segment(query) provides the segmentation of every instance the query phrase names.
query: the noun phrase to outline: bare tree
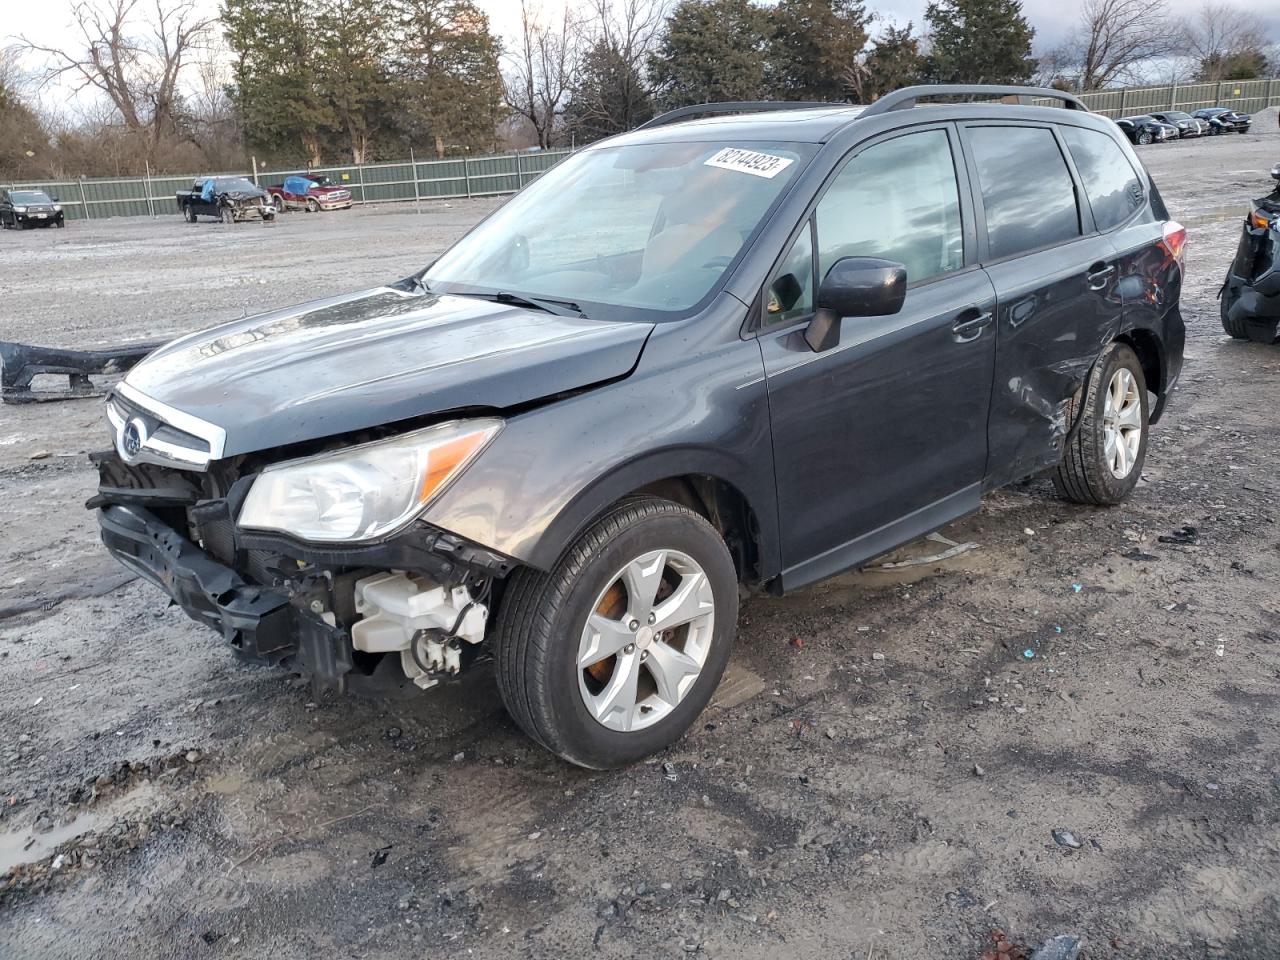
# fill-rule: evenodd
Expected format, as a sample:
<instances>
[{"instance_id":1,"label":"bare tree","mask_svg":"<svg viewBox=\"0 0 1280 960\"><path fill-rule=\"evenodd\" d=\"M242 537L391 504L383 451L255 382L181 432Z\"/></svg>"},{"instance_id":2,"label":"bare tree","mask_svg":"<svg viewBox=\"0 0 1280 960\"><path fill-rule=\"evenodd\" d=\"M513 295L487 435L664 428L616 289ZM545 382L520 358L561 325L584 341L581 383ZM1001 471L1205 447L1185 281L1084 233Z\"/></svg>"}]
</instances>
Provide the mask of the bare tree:
<instances>
[{"instance_id":1,"label":"bare tree","mask_svg":"<svg viewBox=\"0 0 1280 960\"><path fill-rule=\"evenodd\" d=\"M200 14L194 0L155 0L154 11L146 11L139 0L78 0L71 9L81 39L75 49L42 45L22 36L19 43L24 50L44 57L47 63L40 77L43 87L70 77L74 94L90 88L104 95L129 133L144 135L150 152L174 129L174 119L179 106L179 78L192 53L206 40L217 18Z\"/></svg>"},{"instance_id":2,"label":"bare tree","mask_svg":"<svg viewBox=\"0 0 1280 960\"><path fill-rule=\"evenodd\" d=\"M1221 80L1226 66L1235 56L1260 51L1269 43L1267 24L1253 9L1241 8L1223 0L1206 0L1195 15L1185 22L1183 26L1187 53L1198 62L1200 79L1211 81Z\"/></svg>"},{"instance_id":3,"label":"bare tree","mask_svg":"<svg viewBox=\"0 0 1280 960\"><path fill-rule=\"evenodd\" d=\"M1067 43L1042 58L1041 71L1051 71L1055 77L1070 80L1082 91L1094 90L1119 82L1139 82L1150 64L1180 52L1184 44L1181 28L1170 17L1168 0L1085 0L1080 9L1080 23Z\"/></svg>"},{"instance_id":4,"label":"bare tree","mask_svg":"<svg viewBox=\"0 0 1280 960\"><path fill-rule=\"evenodd\" d=\"M509 107L532 126L540 146L545 149L551 146L555 138L557 121L565 106L576 74L580 38L578 28L567 6L558 22L545 23L536 9L531 8L527 0L521 0L521 35L518 48L508 59L508 72L504 79L504 98Z\"/></svg>"},{"instance_id":5,"label":"bare tree","mask_svg":"<svg viewBox=\"0 0 1280 960\"><path fill-rule=\"evenodd\" d=\"M590 139L630 129L653 115L651 90L646 78L648 59L657 44L670 5L669 0L590 0L591 11L580 27L581 50L566 120L578 133Z\"/></svg>"}]
</instances>

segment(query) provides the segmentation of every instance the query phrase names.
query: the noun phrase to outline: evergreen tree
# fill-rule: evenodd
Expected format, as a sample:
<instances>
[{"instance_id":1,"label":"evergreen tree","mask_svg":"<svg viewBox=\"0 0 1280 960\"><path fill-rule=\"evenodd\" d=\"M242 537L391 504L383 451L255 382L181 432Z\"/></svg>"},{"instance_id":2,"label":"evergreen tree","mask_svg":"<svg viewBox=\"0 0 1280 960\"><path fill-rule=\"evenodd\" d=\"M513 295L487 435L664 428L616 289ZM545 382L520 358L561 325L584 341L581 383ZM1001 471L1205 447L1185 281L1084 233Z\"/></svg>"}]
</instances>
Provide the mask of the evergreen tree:
<instances>
[{"instance_id":1,"label":"evergreen tree","mask_svg":"<svg viewBox=\"0 0 1280 960\"><path fill-rule=\"evenodd\" d=\"M710 102L760 99L765 92L765 49L771 29L769 13L748 0L681 0L668 18L665 33L650 60L650 73L656 97L663 108Z\"/></svg>"},{"instance_id":2,"label":"evergreen tree","mask_svg":"<svg viewBox=\"0 0 1280 960\"><path fill-rule=\"evenodd\" d=\"M222 15L227 41L236 58L230 93L245 130L246 145L270 154L295 157L300 147L309 162L317 165L321 160L323 139L335 121L320 87L316 41L319 34L317 12L311 0L224 0Z\"/></svg>"},{"instance_id":3,"label":"evergreen tree","mask_svg":"<svg viewBox=\"0 0 1280 960\"><path fill-rule=\"evenodd\" d=\"M877 38L863 60L857 87L858 102L869 103L888 92L920 82L922 65L918 38L912 33L912 26L909 22L904 28L888 27L882 36Z\"/></svg>"},{"instance_id":4,"label":"evergreen tree","mask_svg":"<svg viewBox=\"0 0 1280 960\"><path fill-rule=\"evenodd\" d=\"M932 83L1022 83L1030 79L1036 68L1036 61L1030 57L1034 30L1024 16L1020 0L931 0L925 14L931 47L925 62L925 74Z\"/></svg>"},{"instance_id":5,"label":"evergreen tree","mask_svg":"<svg viewBox=\"0 0 1280 960\"><path fill-rule=\"evenodd\" d=\"M565 123L578 141L588 142L631 129L654 116L653 101L638 68L614 42L602 39L594 44L583 57L565 114Z\"/></svg>"},{"instance_id":6,"label":"evergreen tree","mask_svg":"<svg viewBox=\"0 0 1280 960\"><path fill-rule=\"evenodd\" d=\"M412 142L430 145L439 156L460 151L486 152L494 148L497 126L501 118L502 81L499 69L500 43L491 32L488 17L470 0L397 0L395 33L397 54L393 67L398 125L402 136Z\"/></svg>"},{"instance_id":7,"label":"evergreen tree","mask_svg":"<svg viewBox=\"0 0 1280 960\"><path fill-rule=\"evenodd\" d=\"M845 101L854 94L853 71L867 39L867 27L870 17L859 0L781 0L770 12L772 28L766 50L766 80L771 98L791 100Z\"/></svg>"}]
</instances>

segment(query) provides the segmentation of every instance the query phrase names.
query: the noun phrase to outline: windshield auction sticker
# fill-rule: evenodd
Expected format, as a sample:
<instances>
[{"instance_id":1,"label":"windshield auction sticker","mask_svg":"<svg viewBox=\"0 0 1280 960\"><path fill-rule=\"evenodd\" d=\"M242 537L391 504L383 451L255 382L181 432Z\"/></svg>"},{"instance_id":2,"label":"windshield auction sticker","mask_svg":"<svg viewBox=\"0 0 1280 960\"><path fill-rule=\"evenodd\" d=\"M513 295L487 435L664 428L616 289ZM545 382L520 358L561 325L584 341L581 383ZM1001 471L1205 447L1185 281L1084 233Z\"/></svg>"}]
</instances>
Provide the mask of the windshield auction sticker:
<instances>
[{"instance_id":1,"label":"windshield auction sticker","mask_svg":"<svg viewBox=\"0 0 1280 960\"><path fill-rule=\"evenodd\" d=\"M741 172L765 178L772 178L792 163L793 159L737 148L724 148L705 161L704 165Z\"/></svg>"}]
</instances>

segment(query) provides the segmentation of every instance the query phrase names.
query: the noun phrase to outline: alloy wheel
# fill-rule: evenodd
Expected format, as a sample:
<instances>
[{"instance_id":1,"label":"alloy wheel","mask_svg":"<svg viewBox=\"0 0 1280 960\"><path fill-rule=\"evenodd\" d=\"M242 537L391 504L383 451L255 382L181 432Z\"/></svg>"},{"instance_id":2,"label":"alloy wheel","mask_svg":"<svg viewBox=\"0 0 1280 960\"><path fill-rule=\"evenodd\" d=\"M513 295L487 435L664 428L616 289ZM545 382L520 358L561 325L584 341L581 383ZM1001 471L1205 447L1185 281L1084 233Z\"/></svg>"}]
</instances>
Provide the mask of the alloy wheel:
<instances>
[{"instance_id":1,"label":"alloy wheel","mask_svg":"<svg viewBox=\"0 0 1280 960\"><path fill-rule=\"evenodd\" d=\"M621 732L637 731L658 722L674 710L695 685L707 660L713 639L715 602L711 583L700 565L688 555L674 550L653 550L633 559L617 572L597 598L581 634L576 666L580 693L589 713L603 726Z\"/></svg>"},{"instance_id":2,"label":"alloy wheel","mask_svg":"<svg viewBox=\"0 0 1280 960\"><path fill-rule=\"evenodd\" d=\"M1104 454L1108 467L1116 478L1123 479L1131 472L1141 445L1143 429L1141 400L1135 378L1129 369L1122 367L1116 370L1108 386L1104 403L1103 421L1105 445Z\"/></svg>"}]
</instances>

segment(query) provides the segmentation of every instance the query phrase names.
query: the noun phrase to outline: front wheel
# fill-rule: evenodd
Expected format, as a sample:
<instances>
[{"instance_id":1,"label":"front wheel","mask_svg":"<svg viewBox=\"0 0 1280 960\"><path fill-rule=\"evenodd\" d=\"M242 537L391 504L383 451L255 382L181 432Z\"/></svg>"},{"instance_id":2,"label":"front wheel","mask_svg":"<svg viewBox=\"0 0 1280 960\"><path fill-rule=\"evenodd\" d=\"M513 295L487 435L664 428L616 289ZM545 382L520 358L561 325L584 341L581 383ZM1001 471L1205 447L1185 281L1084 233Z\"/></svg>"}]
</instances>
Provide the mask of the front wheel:
<instances>
[{"instance_id":1,"label":"front wheel","mask_svg":"<svg viewBox=\"0 0 1280 960\"><path fill-rule=\"evenodd\" d=\"M1060 496L1077 503L1105 506L1114 505L1124 500L1137 484L1145 458L1148 429L1148 397L1144 374L1138 357L1127 344L1112 342L1102 354L1082 391L1068 402L1067 423L1079 423L1069 439L1053 478L1055 487Z\"/></svg>"},{"instance_id":2,"label":"front wheel","mask_svg":"<svg viewBox=\"0 0 1280 960\"><path fill-rule=\"evenodd\" d=\"M1139 133L1136 142L1141 145L1149 145L1152 141L1152 134L1148 131L1143 131Z\"/></svg>"},{"instance_id":3,"label":"front wheel","mask_svg":"<svg viewBox=\"0 0 1280 960\"><path fill-rule=\"evenodd\" d=\"M236 222L235 214L233 208L229 206L222 206L220 213L220 218L224 224L231 225Z\"/></svg>"},{"instance_id":4,"label":"front wheel","mask_svg":"<svg viewBox=\"0 0 1280 960\"><path fill-rule=\"evenodd\" d=\"M313 198L309 198L306 203L307 212L315 213L316 212L320 212L321 207L318 201Z\"/></svg>"},{"instance_id":5,"label":"front wheel","mask_svg":"<svg viewBox=\"0 0 1280 960\"><path fill-rule=\"evenodd\" d=\"M1220 307L1220 318L1223 329L1234 339L1247 339L1249 335L1244 319L1234 319L1230 316L1231 310L1238 298L1238 294L1229 281L1230 273L1227 281L1223 288L1219 299Z\"/></svg>"},{"instance_id":6,"label":"front wheel","mask_svg":"<svg viewBox=\"0 0 1280 960\"><path fill-rule=\"evenodd\" d=\"M512 576L498 613L493 638L499 689L508 712L531 738L573 764L597 770L625 766L664 748L684 734L709 701L724 671L736 626L738 597L735 567L723 539L704 518L682 505L656 498L633 498L617 504L582 533L548 574L525 568Z\"/></svg>"}]
</instances>

